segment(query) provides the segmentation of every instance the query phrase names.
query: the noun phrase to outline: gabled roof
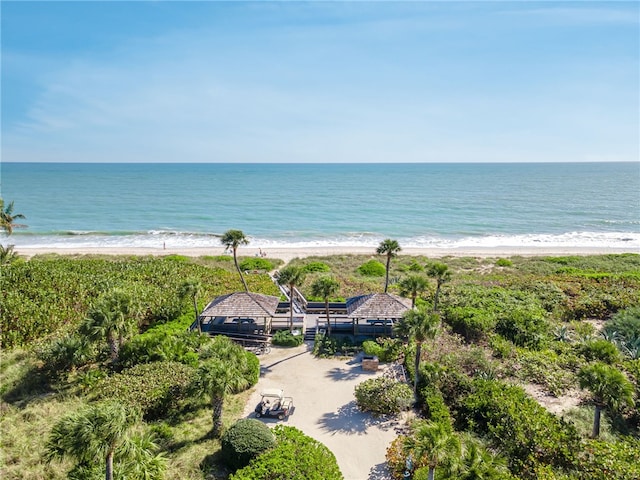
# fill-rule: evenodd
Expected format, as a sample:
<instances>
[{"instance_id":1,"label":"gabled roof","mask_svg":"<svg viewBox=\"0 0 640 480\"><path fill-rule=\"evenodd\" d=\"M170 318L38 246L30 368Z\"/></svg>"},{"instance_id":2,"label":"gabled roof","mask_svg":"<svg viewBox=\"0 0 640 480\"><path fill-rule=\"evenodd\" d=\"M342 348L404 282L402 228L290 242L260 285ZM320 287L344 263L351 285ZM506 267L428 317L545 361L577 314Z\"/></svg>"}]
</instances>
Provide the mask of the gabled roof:
<instances>
[{"instance_id":1,"label":"gabled roof","mask_svg":"<svg viewBox=\"0 0 640 480\"><path fill-rule=\"evenodd\" d=\"M279 297L247 292L237 292L220 296L214 299L202 312L200 316L211 317L221 316L234 317L245 317L249 318L274 316L279 302Z\"/></svg>"},{"instance_id":2,"label":"gabled roof","mask_svg":"<svg viewBox=\"0 0 640 480\"><path fill-rule=\"evenodd\" d=\"M363 295L349 298L346 303L348 318L401 318L404 313L411 308L410 300L388 293L375 293L373 294Z\"/></svg>"}]
</instances>

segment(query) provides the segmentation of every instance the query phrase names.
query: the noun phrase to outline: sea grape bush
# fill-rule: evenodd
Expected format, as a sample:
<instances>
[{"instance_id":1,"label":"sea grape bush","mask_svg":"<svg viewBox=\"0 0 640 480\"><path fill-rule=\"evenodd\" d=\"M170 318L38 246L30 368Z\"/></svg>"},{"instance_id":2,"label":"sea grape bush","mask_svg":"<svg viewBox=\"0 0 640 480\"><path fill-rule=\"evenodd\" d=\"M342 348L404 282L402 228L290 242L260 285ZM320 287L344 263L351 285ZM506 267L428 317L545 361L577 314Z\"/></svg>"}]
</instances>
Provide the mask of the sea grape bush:
<instances>
[{"instance_id":1,"label":"sea grape bush","mask_svg":"<svg viewBox=\"0 0 640 480\"><path fill-rule=\"evenodd\" d=\"M240 419L231 426L223 435L221 439L221 457L225 463L235 470L248 465L251 460L271 448L275 445L275 437L270 428L260 421L255 419Z\"/></svg>"},{"instance_id":2,"label":"sea grape bush","mask_svg":"<svg viewBox=\"0 0 640 480\"><path fill-rule=\"evenodd\" d=\"M460 402L457 420L462 428L487 437L500 450L509 456L509 467L512 473L527 479L534 479L536 466L542 464L569 471L575 467L580 449L580 439L574 426L550 413L529 396L519 387L493 380L475 380L472 385L473 391Z\"/></svg>"},{"instance_id":3,"label":"sea grape bush","mask_svg":"<svg viewBox=\"0 0 640 480\"><path fill-rule=\"evenodd\" d=\"M196 367L198 363L198 357L197 352L200 346L206 341L206 337L200 335L195 332L189 332L183 331L177 334L173 334L153 331L155 332L147 332L136 337L122 347L119 354L119 360L121 365L125 367L130 367L142 363L147 363L163 361L173 361L188 364Z\"/></svg>"},{"instance_id":4,"label":"sea grape bush","mask_svg":"<svg viewBox=\"0 0 640 480\"><path fill-rule=\"evenodd\" d=\"M384 277L386 272L385 265L378 261L372 259L361 265L357 270L361 275L371 277Z\"/></svg>"},{"instance_id":5,"label":"sea grape bush","mask_svg":"<svg viewBox=\"0 0 640 480\"><path fill-rule=\"evenodd\" d=\"M402 350L403 344L398 338L386 338L380 337L375 340L365 340L362 345L363 350L366 355L376 356L382 362L393 362L398 358Z\"/></svg>"},{"instance_id":6,"label":"sea grape bush","mask_svg":"<svg viewBox=\"0 0 640 480\"><path fill-rule=\"evenodd\" d=\"M356 386L355 390L356 404L362 411L366 411L378 415L393 415L408 409L414 400L412 390L406 383L398 382L392 379L385 377L379 377L368 379Z\"/></svg>"},{"instance_id":7,"label":"sea grape bush","mask_svg":"<svg viewBox=\"0 0 640 480\"><path fill-rule=\"evenodd\" d=\"M274 269L274 263L264 258L256 258L250 257L241 261L239 264L240 269L244 271L270 271Z\"/></svg>"},{"instance_id":8,"label":"sea grape bush","mask_svg":"<svg viewBox=\"0 0 640 480\"><path fill-rule=\"evenodd\" d=\"M305 273L319 273L328 272L332 270L326 263L318 261L313 261L301 267Z\"/></svg>"},{"instance_id":9,"label":"sea grape bush","mask_svg":"<svg viewBox=\"0 0 640 480\"><path fill-rule=\"evenodd\" d=\"M453 307L445 310L444 320L452 327L454 332L461 334L468 342L478 341L487 337L495 329L496 323L495 314L480 308L474 307Z\"/></svg>"},{"instance_id":10,"label":"sea grape bush","mask_svg":"<svg viewBox=\"0 0 640 480\"><path fill-rule=\"evenodd\" d=\"M251 461L249 465L237 471L230 476L229 480L287 480L294 479L317 480L343 480L344 478L338 466L335 456L325 445L306 435L294 427L278 425L273 429L276 439L276 446Z\"/></svg>"},{"instance_id":11,"label":"sea grape bush","mask_svg":"<svg viewBox=\"0 0 640 480\"><path fill-rule=\"evenodd\" d=\"M155 257L73 258L55 256L33 257L27 262L17 262L4 266L0 280L0 294L3 302L0 314L1 340L5 348L27 344L51 334L64 326L75 326L84 319L92 303L103 293L117 287L130 293L143 308L140 325L144 328L159 322L175 320L180 314L184 304L177 298L178 287L184 278L198 278L203 285L202 299L243 289L236 273L195 263ZM247 280L252 291L278 296L278 288L266 275L252 275Z\"/></svg>"},{"instance_id":12,"label":"sea grape bush","mask_svg":"<svg viewBox=\"0 0 640 480\"><path fill-rule=\"evenodd\" d=\"M137 365L120 373L116 373L99 383L96 390L96 396L105 399L113 399L140 410L146 419L155 419L165 417L178 409L182 401L188 398L195 375L195 368L184 364L175 362L156 362Z\"/></svg>"}]
</instances>

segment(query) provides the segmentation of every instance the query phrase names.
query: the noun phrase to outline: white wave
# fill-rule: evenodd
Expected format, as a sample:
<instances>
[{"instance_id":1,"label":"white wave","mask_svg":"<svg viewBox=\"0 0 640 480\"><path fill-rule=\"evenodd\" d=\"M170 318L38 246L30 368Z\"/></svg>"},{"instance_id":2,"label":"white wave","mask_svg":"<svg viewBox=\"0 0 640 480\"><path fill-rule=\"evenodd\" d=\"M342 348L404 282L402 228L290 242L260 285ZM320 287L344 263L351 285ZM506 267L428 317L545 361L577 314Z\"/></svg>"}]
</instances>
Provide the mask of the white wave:
<instances>
[{"instance_id":1,"label":"white wave","mask_svg":"<svg viewBox=\"0 0 640 480\"><path fill-rule=\"evenodd\" d=\"M445 237L430 235L401 238L395 238L402 247L409 248L451 249L508 247L517 248L527 247L554 248L616 248L640 252L640 232L568 232L559 234L483 235L473 236ZM68 249L97 248L186 248L217 248L221 246L218 237L212 235L155 231L144 234L116 235L88 234L73 236L50 236L46 235L12 236L10 240L16 247ZM249 247L274 248L312 248L335 247L350 248L367 247L375 249L384 238L375 234L354 232L345 235L276 238L262 237L250 237Z\"/></svg>"}]
</instances>

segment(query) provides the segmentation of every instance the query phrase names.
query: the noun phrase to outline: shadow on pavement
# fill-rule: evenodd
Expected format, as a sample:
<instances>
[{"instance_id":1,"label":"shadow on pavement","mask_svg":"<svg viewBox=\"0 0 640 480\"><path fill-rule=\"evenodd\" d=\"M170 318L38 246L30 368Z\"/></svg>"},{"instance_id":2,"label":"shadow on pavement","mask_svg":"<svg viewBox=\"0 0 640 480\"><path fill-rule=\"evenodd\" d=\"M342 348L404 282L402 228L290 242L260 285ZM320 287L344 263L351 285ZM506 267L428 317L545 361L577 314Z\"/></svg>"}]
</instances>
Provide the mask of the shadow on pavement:
<instances>
[{"instance_id":1,"label":"shadow on pavement","mask_svg":"<svg viewBox=\"0 0 640 480\"><path fill-rule=\"evenodd\" d=\"M395 428L398 423L397 419L393 417L374 417L370 414L361 412L357 406L355 400L340 407L338 411L325 413L317 422L323 430L333 433L352 434L365 434L368 428L372 426L376 426L383 430L387 430L391 428Z\"/></svg>"}]
</instances>

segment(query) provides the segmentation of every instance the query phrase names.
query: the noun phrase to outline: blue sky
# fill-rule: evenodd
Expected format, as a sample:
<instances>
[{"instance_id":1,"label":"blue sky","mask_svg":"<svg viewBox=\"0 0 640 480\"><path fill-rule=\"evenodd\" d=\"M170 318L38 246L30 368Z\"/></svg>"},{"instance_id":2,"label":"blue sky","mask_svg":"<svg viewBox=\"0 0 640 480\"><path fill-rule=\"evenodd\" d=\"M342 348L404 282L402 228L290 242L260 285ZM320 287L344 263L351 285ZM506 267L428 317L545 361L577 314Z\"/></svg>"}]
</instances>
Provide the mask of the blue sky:
<instances>
[{"instance_id":1,"label":"blue sky","mask_svg":"<svg viewBox=\"0 0 640 480\"><path fill-rule=\"evenodd\" d=\"M640 157L640 7L638 2L249 2L103 2L7 1L2 1L2 161L129 162L421 162L638 161Z\"/></svg>"}]
</instances>

